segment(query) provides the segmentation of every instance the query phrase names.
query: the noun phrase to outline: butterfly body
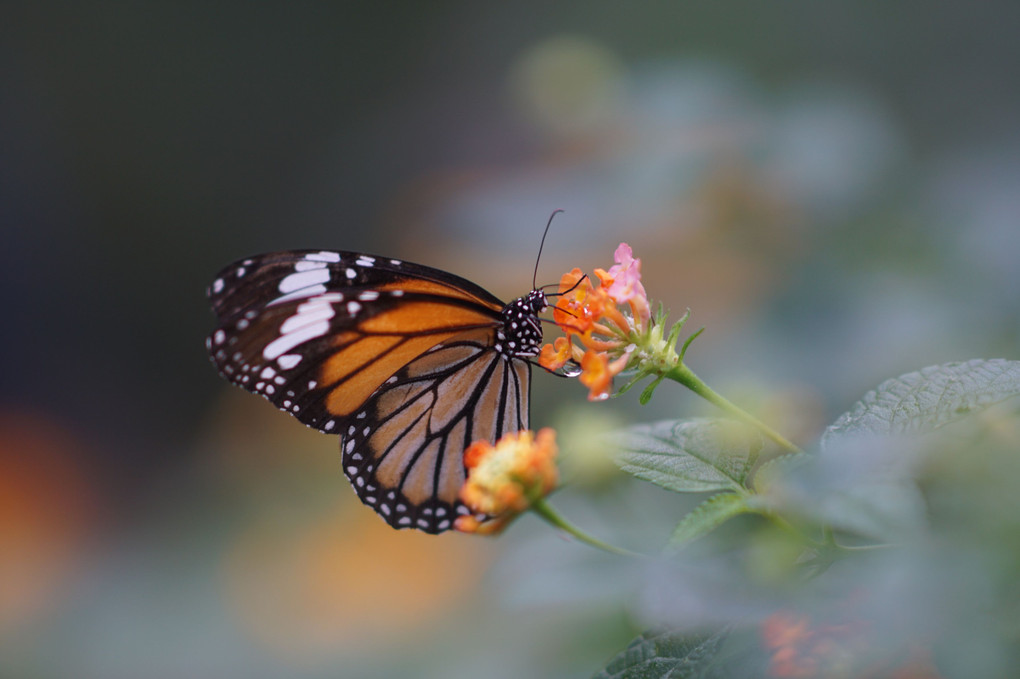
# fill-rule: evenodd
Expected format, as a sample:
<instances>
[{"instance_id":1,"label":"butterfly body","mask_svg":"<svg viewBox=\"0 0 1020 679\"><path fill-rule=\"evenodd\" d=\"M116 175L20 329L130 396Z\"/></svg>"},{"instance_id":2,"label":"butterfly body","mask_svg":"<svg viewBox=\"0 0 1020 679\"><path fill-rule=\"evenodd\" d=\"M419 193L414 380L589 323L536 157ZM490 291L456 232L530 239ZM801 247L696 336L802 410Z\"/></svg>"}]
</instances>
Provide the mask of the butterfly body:
<instances>
[{"instance_id":1,"label":"butterfly body","mask_svg":"<svg viewBox=\"0 0 1020 679\"><path fill-rule=\"evenodd\" d=\"M360 253L309 250L272 253L241 260L223 270L207 291L219 324L206 343L214 365L227 380L267 399L302 422L325 433L341 435L342 466L359 497L395 528L409 527L435 533L450 529L456 514L468 512L456 497L465 476L462 453L474 439L496 440L506 432L527 429L531 365L528 360L539 353L543 332L537 315L549 305L540 289L506 304L474 283L434 268Z\"/></svg>"}]
</instances>

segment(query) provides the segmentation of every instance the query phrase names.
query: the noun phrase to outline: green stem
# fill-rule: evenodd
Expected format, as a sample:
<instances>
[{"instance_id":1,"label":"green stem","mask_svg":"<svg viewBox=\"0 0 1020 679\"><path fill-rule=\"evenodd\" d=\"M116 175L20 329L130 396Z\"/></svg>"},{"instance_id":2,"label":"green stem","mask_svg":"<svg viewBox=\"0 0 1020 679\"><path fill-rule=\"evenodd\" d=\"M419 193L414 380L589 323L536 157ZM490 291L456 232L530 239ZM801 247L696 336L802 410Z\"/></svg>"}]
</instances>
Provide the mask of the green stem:
<instances>
[{"instance_id":1,"label":"green stem","mask_svg":"<svg viewBox=\"0 0 1020 679\"><path fill-rule=\"evenodd\" d=\"M772 428L737 406L710 388L693 372L684 363L680 362L665 373L665 377L678 382L735 417L744 421L756 427L765 435L787 451L794 453L799 453L803 451Z\"/></svg>"},{"instance_id":2,"label":"green stem","mask_svg":"<svg viewBox=\"0 0 1020 679\"><path fill-rule=\"evenodd\" d=\"M569 522L563 517L542 497L533 502L531 508L548 523L568 533L584 543L602 550L619 555L635 557L644 557L644 555L608 544L584 532Z\"/></svg>"}]
</instances>

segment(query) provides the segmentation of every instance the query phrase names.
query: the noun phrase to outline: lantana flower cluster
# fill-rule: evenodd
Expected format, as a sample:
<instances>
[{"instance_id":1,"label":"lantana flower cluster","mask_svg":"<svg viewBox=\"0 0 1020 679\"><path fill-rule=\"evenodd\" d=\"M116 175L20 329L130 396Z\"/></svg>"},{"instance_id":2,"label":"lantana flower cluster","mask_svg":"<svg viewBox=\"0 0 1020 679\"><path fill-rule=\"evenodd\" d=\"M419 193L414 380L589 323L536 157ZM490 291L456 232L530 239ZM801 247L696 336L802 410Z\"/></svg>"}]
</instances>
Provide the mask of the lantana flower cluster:
<instances>
[{"instance_id":1,"label":"lantana flower cluster","mask_svg":"<svg viewBox=\"0 0 1020 679\"><path fill-rule=\"evenodd\" d=\"M614 377L641 359L654 342L653 330L657 326L652 320L647 294L641 282L640 259L635 259L629 245L621 243L614 253L615 265L608 270L596 269L594 282L577 268L562 276L559 287L559 298L553 310L554 321L566 335L542 347L538 364L551 371L559 370L572 361L581 365L579 380L589 389L589 400L603 400L610 395ZM660 330L657 340L662 340Z\"/></svg>"},{"instance_id":2,"label":"lantana flower cluster","mask_svg":"<svg viewBox=\"0 0 1020 679\"><path fill-rule=\"evenodd\" d=\"M548 296L559 298L553 309L553 320L566 335L542 347L538 362L545 369L577 377L589 390L589 400L603 400L612 393L614 377L629 368L634 376L620 391L624 391L649 375L657 377L642 395L642 401L681 359L673 347L686 315L673 327L668 338L663 338L663 315L653 319L647 294L641 282L640 263L626 243L621 243L614 253L615 264L608 270L596 269L594 280L576 268L562 277L558 292ZM524 431L507 434L494 445L483 439L470 444L463 458L468 475L458 497L472 513L458 517L454 527L465 533L496 534L521 513L531 508L584 541L612 551L620 551L567 526L542 499L557 486L555 434L550 428L535 433Z\"/></svg>"},{"instance_id":3,"label":"lantana flower cluster","mask_svg":"<svg viewBox=\"0 0 1020 679\"><path fill-rule=\"evenodd\" d=\"M853 620L840 623L815 624L809 616L781 610L764 620L761 630L762 642L771 655L768 671L768 676L789 679L812 679L816 677L845 677L905 679L939 679L941 675L931 661L930 651L920 646L910 649L910 653L900 657L882 648L875 638L869 624L863 620Z\"/></svg>"},{"instance_id":4,"label":"lantana flower cluster","mask_svg":"<svg viewBox=\"0 0 1020 679\"><path fill-rule=\"evenodd\" d=\"M468 533L493 534L501 531L521 513L527 510L556 487L559 477L555 459L558 453L554 430L544 427L535 434L528 430L506 434L494 445L484 440L475 441L465 450L464 463L469 475L460 492L460 500L477 515L458 516L454 526L457 530ZM479 519L478 515L486 515L488 519Z\"/></svg>"}]
</instances>

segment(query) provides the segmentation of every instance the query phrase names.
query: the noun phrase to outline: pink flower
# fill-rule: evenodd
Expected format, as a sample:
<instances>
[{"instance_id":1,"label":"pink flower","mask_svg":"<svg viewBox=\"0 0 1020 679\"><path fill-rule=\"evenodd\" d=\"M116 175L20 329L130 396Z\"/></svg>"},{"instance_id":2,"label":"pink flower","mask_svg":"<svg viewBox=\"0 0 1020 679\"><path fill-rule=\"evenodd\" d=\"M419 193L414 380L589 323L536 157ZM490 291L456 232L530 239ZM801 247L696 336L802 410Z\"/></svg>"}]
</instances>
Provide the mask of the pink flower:
<instances>
[{"instance_id":1,"label":"pink flower","mask_svg":"<svg viewBox=\"0 0 1020 679\"><path fill-rule=\"evenodd\" d=\"M613 279L613 283L609 289L610 296L619 303L628 302L636 296L647 297L641 281L640 267L641 263L640 259L633 258L631 246L622 242L615 251L614 256L615 265L611 267L608 273Z\"/></svg>"},{"instance_id":2,"label":"pink flower","mask_svg":"<svg viewBox=\"0 0 1020 679\"><path fill-rule=\"evenodd\" d=\"M631 247L625 243L620 243L614 254L615 265L607 272L601 269L596 269L595 273L605 288L610 298L618 304L628 304L634 316L642 321L647 321L650 317L650 311L646 292L641 281L641 275L640 271L641 259L634 259Z\"/></svg>"}]
</instances>

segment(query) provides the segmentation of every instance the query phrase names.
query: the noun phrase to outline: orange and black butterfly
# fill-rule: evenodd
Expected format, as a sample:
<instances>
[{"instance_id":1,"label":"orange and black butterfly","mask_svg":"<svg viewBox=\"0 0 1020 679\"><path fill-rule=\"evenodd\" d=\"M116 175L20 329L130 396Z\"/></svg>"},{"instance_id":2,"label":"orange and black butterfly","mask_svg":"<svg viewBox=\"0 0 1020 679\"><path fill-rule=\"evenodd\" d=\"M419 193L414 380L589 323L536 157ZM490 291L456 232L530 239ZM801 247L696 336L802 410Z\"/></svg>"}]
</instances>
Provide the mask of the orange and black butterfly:
<instances>
[{"instance_id":1,"label":"orange and black butterfly","mask_svg":"<svg viewBox=\"0 0 1020 679\"><path fill-rule=\"evenodd\" d=\"M507 432L528 429L531 362L539 353L543 334L538 314L548 307L547 295L538 289L507 304L470 281L430 267L356 252L303 250L270 253L241 260L223 269L207 291L219 326L207 339L208 352L220 373L232 383L264 397L305 424L325 433L341 435L342 467L360 499L393 526L439 533L452 527L455 515L469 513L456 497L465 477L463 453L472 441L483 439L493 442Z\"/></svg>"}]
</instances>

